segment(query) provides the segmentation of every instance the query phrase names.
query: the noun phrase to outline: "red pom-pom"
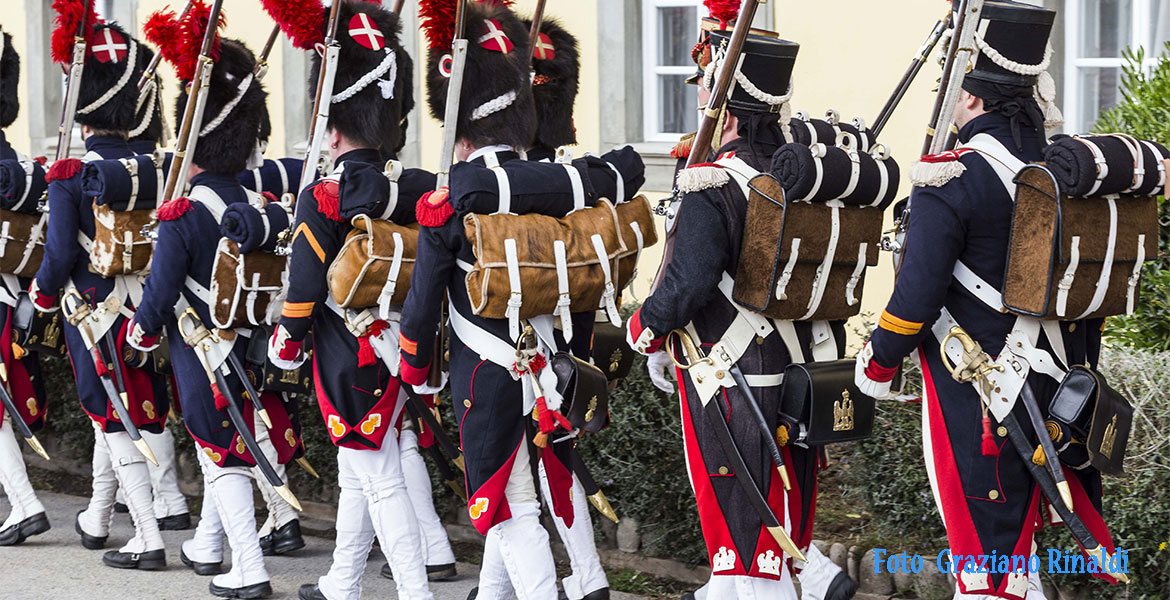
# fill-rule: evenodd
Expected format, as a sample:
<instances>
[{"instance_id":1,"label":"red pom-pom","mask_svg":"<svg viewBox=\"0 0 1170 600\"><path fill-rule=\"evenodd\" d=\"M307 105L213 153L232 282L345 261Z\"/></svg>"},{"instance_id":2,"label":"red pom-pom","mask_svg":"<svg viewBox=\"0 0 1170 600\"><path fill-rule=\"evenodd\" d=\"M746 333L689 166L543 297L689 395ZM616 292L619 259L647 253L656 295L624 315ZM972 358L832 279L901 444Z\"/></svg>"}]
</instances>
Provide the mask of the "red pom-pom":
<instances>
[{"instance_id":1,"label":"red pom-pom","mask_svg":"<svg viewBox=\"0 0 1170 600\"><path fill-rule=\"evenodd\" d=\"M982 418L982 429L983 427L981 446L981 451L984 456L999 456L999 448L994 439L991 432L990 418L986 416Z\"/></svg>"},{"instance_id":2,"label":"red pom-pom","mask_svg":"<svg viewBox=\"0 0 1170 600\"><path fill-rule=\"evenodd\" d=\"M703 4L708 8L709 16L720 21L720 29L728 29L731 22L737 18L740 10L740 0L704 0Z\"/></svg>"},{"instance_id":3,"label":"red pom-pom","mask_svg":"<svg viewBox=\"0 0 1170 600\"><path fill-rule=\"evenodd\" d=\"M363 335L358 337L359 348L358 355L358 367L365 367L374 366L377 362L377 355L369 340L370 336L379 336L388 325L386 321L378 319L374 321Z\"/></svg>"},{"instance_id":4,"label":"red pom-pom","mask_svg":"<svg viewBox=\"0 0 1170 600\"><path fill-rule=\"evenodd\" d=\"M261 194L264 199L265 199L266 203L277 203L280 201L275 194L271 192L267 191L262 191Z\"/></svg>"},{"instance_id":5,"label":"red pom-pom","mask_svg":"<svg viewBox=\"0 0 1170 600\"><path fill-rule=\"evenodd\" d=\"M274 20L280 25L281 29L289 38L294 47L304 50L312 50L316 44L324 42L324 38L327 12L319 0L261 0L263 7Z\"/></svg>"},{"instance_id":6,"label":"red pom-pom","mask_svg":"<svg viewBox=\"0 0 1170 600\"><path fill-rule=\"evenodd\" d=\"M679 141L671 150L670 154L672 158L679 159L683 159L688 158L692 148L694 137L689 137Z\"/></svg>"},{"instance_id":7,"label":"red pom-pom","mask_svg":"<svg viewBox=\"0 0 1170 600\"><path fill-rule=\"evenodd\" d=\"M157 209L157 216L160 221L172 221L177 219L190 210L193 206L188 198L184 197L180 197L171 200L165 203Z\"/></svg>"},{"instance_id":8,"label":"red pom-pom","mask_svg":"<svg viewBox=\"0 0 1170 600\"><path fill-rule=\"evenodd\" d=\"M84 19L87 24L85 29L82 33L88 47L92 47L94 25L100 22L94 10L94 2L86 0L54 0L52 7L57 14L55 21L55 27L51 39L51 53L53 61L60 64L70 64L72 60L73 46L75 37Z\"/></svg>"},{"instance_id":9,"label":"red pom-pom","mask_svg":"<svg viewBox=\"0 0 1170 600\"><path fill-rule=\"evenodd\" d=\"M72 158L66 158L54 162L46 174L46 181L50 182L58 180L70 179L82 170L83 164L80 159Z\"/></svg>"},{"instance_id":10,"label":"red pom-pom","mask_svg":"<svg viewBox=\"0 0 1170 600\"><path fill-rule=\"evenodd\" d=\"M43 166L47 163L47 157L42 155L42 156L35 157L33 160L37 163Z\"/></svg>"},{"instance_id":11,"label":"red pom-pom","mask_svg":"<svg viewBox=\"0 0 1170 600\"><path fill-rule=\"evenodd\" d=\"M317 202L319 212L320 212L328 218L337 221L342 221L339 212L339 187L336 180L325 179L313 188L313 195Z\"/></svg>"},{"instance_id":12,"label":"red pom-pom","mask_svg":"<svg viewBox=\"0 0 1170 600\"><path fill-rule=\"evenodd\" d=\"M429 48L433 51L443 51L450 50L454 34L456 5L455 0L420 0L418 11L419 20L422 28L427 36Z\"/></svg>"},{"instance_id":13,"label":"red pom-pom","mask_svg":"<svg viewBox=\"0 0 1170 600\"><path fill-rule=\"evenodd\" d=\"M454 213L454 209L449 202L448 191L445 187L441 189L425 193L418 201L416 205L416 216L419 223L426 227L437 227L446 223Z\"/></svg>"},{"instance_id":14,"label":"red pom-pom","mask_svg":"<svg viewBox=\"0 0 1170 600\"><path fill-rule=\"evenodd\" d=\"M101 354L95 348L93 352L93 358L96 374L100 377L110 377L111 375L109 368Z\"/></svg>"},{"instance_id":15,"label":"red pom-pom","mask_svg":"<svg viewBox=\"0 0 1170 600\"><path fill-rule=\"evenodd\" d=\"M936 154L926 155L921 157L920 162L927 163L944 163L958 161L963 155L975 151L967 148L960 148L962 149L948 151Z\"/></svg>"},{"instance_id":16,"label":"red pom-pom","mask_svg":"<svg viewBox=\"0 0 1170 600\"><path fill-rule=\"evenodd\" d=\"M230 405L227 399L221 391L217 383L211 383L211 388L213 395L216 409L221 411L226 409Z\"/></svg>"},{"instance_id":17,"label":"red pom-pom","mask_svg":"<svg viewBox=\"0 0 1170 600\"><path fill-rule=\"evenodd\" d=\"M186 14L178 16L171 10L167 9L157 11L150 16L144 25L145 38L156 45L161 56L173 65L180 80L189 80L193 78L203 38L210 20L210 7L201 0L192 0L192 4ZM213 59L218 57L219 37L215 36L210 54ZM217 29L225 25L225 16L221 9Z\"/></svg>"}]
</instances>

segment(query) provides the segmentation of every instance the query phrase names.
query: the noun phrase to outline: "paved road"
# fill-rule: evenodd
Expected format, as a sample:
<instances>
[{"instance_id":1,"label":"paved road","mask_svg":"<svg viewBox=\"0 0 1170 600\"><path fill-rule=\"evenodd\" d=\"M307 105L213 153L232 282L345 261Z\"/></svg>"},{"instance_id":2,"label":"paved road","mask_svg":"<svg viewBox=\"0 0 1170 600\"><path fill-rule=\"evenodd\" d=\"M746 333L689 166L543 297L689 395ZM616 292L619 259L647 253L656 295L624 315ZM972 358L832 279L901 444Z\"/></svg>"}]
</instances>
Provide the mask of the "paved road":
<instances>
[{"instance_id":1,"label":"paved road","mask_svg":"<svg viewBox=\"0 0 1170 600\"><path fill-rule=\"evenodd\" d=\"M191 536L191 531L163 532L167 547L168 568L161 572L120 571L101 565L102 551L92 551L82 548L73 529L74 515L85 506L86 498L42 492L38 495L46 506L53 529L16 547L0 547L0 600L198 599L211 597L208 591L209 578L197 576L181 564L178 556L180 543ZM292 556L268 558L267 564L275 593L273 598L297 598L296 592L301 584L313 581L328 570L333 540L306 536L307 546ZM477 566L459 563L460 578L455 581L431 584L436 600L463 600L476 584ZM393 582L381 577L378 572L384 561L379 553L375 552L376 559L369 562L363 582L365 598L380 599L396 598ZM115 515L108 546L114 550L134 534L128 515ZM5 499L0 498L0 515L7 515L9 507ZM638 600L635 596L615 593L614 600Z\"/></svg>"}]
</instances>

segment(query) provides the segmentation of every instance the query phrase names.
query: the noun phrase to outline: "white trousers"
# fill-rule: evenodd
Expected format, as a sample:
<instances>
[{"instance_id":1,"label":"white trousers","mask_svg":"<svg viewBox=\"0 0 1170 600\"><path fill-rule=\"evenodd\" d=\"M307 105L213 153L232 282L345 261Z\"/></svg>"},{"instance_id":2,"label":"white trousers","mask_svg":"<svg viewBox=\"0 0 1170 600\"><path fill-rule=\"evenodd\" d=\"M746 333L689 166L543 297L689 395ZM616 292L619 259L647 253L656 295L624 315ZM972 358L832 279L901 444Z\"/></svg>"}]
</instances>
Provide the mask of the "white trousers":
<instances>
[{"instance_id":1,"label":"white trousers","mask_svg":"<svg viewBox=\"0 0 1170 600\"><path fill-rule=\"evenodd\" d=\"M418 523L405 482L397 440L388 434L379 450L357 450L338 447L338 481L341 489L338 502L337 537L330 572L317 581L321 592L330 600L358 600L361 596L361 580L375 534L391 567L399 598L403 600L432 600L425 569ZM403 405L403 393L389 422L394 423Z\"/></svg>"},{"instance_id":2,"label":"white trousers","mask_svg":"<svg viewBox=\"0 0 1170 600\"><path fill-rule=\"evenodd\" d=\"M114 473L108 447L103 439L104 434L97 422L91 421L94 432L94 444L92 462L92 493L87 509L78 516L78 521L81 527L87 534L99 537L106 537L109 533L109 524L118 487L118 482Z\"/></svg>"},{"instance_id":3,"label":"white trousers","mask_svg":"<svg viewBox=\"0 0 1170 600\"><path fill-rule=\"evenodd\" d=\"M81 515L84 519L82 526L89 532L87 525L96 522L101 533L94 535L108 535L108 526L117 487L121 487L135 527L135 536L119 550L123 552L139 553L165 548L154 511L154 505L149 472L146 461L126 432L102 433L97 423L93 422L97 442L94 461L95 482L94 493L89 509ZM107 463L112 470L115 478L112 485L106 479L101 482L100 499L97 476L100 468L104 472ZM88 514L94 506L97 498L98 514ZM99 465L99 454L104 456L105 464Z\"/></svg>"},{"instance_id":4,"label":"white trousers","mask_svg":"<svg viewBox=\"0 0 1170 600\"><path fill-rule=\"evenodd\" d=\"M229 572L217 576L212 580L218 586L236 588L258 584L269 580L256 529L250 467L219 467L200 450L197 454L204 477L204 504L199 525L194 538L183 545L184 553L195 562L219 562L223 560L223 538L226 537L232 554L232 567Z\"/></svg>"},{"instance_id":5,"label":"white trousers","mask_svg":"<svg viewBox=\"0 0 1170 600\"><path fill-rule=\"evenodd\" d=\"M823 600L832 582L842 570L830 560L814 545L810 544L808 548L803 551L808 561L802 565L796 564L800 569L797 578L801 585L801 600Z\"/></svg>"},{"instance_id":6,"label":"white trousers","mask_svg":"<svg viewBox=\"0 0 1170 600\"><path fill-rule=\"evenodd\" d=\"M0 529L3 530L19 523L27 518L46 511L37 497L28 477L24 461L15 437L14 428L9 418L20 418L19 415L13 416L6 414L0 422L0 486L7 497L11 506L10 512Z\"/></svg>"},{"instance_id":7,"label":"white trousers","mask_svg":"<svg viewBox=\"0 0 1170 600\"><path fill-rule=\"evenodd\" d=\"M570 600L581 600L585 595L609 586L597 552L588 501L584 490L578 478L574 474L571 492L574 515L573 527L567 527L563 519L556 515L552 508L552 495L544 463L539 461L539 471L542 494L570 560L571 574L562 580L564 591Z\"/></svg>"},{"instance_id":8,"label":"white trousers","mask_svg":"<svg viewBox=\"0 0 1170 600\"><path fill-rule=\"evenodd\" d=\"M407 488L419 526L423 552L426 566L454 564L455 558L446 531L434 507L431 480L424 461L419 449L417 432L406 428L399 433L399 441L402 466Z\"/></svg>"},{"instance_id":9,"label":"white trousers","mask_svg":"<svg viewBox=\"0 0 1170 600\"><path fill-rule=\"evenodd\" d=\"M695 592L695 600L797 600L797 595L788 569L781 568L781 580L775 580L744 576L712 576L706 585Z\"/></svg>"},{"instance_id":10,"label":"white trousers","mask_svg":"<svg viewBox=\"0 0 1170 600\"><path fill-rule=\"evenodd\" d=\"M142 435L153 451L159 464L156 466L148 462L156 516L160 518L184 514L189 512L185 497L179 488L176 466L174 439L172 432L164 425L162 433L156 434L143 431Z\"/></svg>"},{"instance_id":11,"label":"white trousers","mask_svg":"<svg viewBox=\"0 0 1170 600\"><path fill-rule=\"evenodd\" d=\"M486 537L477 600L508 600L514 595L521 600L549 600L557 597L555 567L547 533L539 521L540 508L529 460L528 443L522 443L505 488L505 494L511 514L511 518L492 527Z\"/></svg>"},{"instance_id":12,"label":"white trousers","mask_svg":"<svg viewBox=\"0 0 1170 600\"><path fill-rule=\"evenodd\" d=\"M253 467L253 474L256 485L265 501L268 513L267 519L260 528L259 535L264 536L298 518L295 509L290 505L278 494L258 467ZM276 473L284 481L288 482L285 465L279 463L277 451L267 429L264 425L257 411L254 417L256 441Z\"/></svg>"}]
</instances>

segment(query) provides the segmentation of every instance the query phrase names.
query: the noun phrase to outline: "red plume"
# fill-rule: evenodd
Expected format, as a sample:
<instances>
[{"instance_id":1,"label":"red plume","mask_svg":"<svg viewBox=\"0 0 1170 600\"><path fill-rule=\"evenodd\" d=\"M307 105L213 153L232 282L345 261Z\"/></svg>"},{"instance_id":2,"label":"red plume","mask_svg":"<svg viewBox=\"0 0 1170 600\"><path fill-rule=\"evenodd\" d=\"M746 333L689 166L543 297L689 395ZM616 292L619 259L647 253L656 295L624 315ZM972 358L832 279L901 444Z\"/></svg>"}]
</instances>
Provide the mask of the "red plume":
<instances>
[{"instance_id":1,"label":"red plume","mask_svg":"<svg viewBox=\"0 0 1170 600\"><path fill-rule=\"evenodd\" d=\"M740 0L704 0L703 3L709 10L709 16L719 21L721 28L727 28L738 17L740 8Z\"/></svg>"},{"instance_id":2,"label":"red plume","mask_svg":"<svg viewBox=\"0 0 1170 600\"><path fill-rule=\"evenodd\" d=\"M456 6L456 0L420 0L418 11L421 27L426 34L429 44L429 48L433 51L445 51L451 48L454 35Z\"/></svg>"},{"instance_id":3,"label":"red plume","mask_svg":"<svg viewBox=\"0 0 1170 600\"><path fill-rule=\"evenodd\" d=\"M201 0L193 0L190 10L179 20L173 10L165 9L153 13L144 25L145 38L156 45L162 57L173 65L180 80L189 80L193 78L204 34L210 19L210 8ZM212 47L212 58L218 57L219 39L217 35ZM217 29L223 27L226 21L221 9Z\"/></svg>"},{"instance_id":4,"label":"red plume","mask_svg":"<svg viewBox=\"0 0 1170 600\"><path fill-rule=\"evenodd\" d=\"M261 0L263 7L274 20L280 25L281 29L290 39L294 47L306 50L312 50L315 44L323 43L325 34L327 12L319 0Z\"/></svg>"},{"instance_id":5,"label":"red plume","mask_svg":"<svg viewBox=\"0 0 1170 600\"><path fill-rule=\"evenodd\" d=\"M72 60L74 38L87 12L89 16L86 20L89 26L83 33L87 46L91 46L94 31L93 26L100 22L94 10L92 0L54 0L52 7L57 14L55 21L55 27L51 37L51 53L53 61L62 64L69 64Z\"/></svg>"}]
</instances>

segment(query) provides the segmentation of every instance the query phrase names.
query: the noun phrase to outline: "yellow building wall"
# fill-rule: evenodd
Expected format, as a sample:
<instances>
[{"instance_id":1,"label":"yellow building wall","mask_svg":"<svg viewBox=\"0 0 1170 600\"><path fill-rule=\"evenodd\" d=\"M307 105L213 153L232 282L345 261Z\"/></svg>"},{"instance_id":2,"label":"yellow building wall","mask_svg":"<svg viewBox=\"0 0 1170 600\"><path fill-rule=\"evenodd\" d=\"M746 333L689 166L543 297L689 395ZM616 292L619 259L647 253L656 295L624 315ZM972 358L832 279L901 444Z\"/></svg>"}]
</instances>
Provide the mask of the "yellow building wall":
<instances>
[{"instance_id":1,"label":"yellow building wall","mask_svg":"<svg viewBox=\"0 0 1170 600\"><path fill-rule=\"evenodd\" d=\"M24 154L28 153L30 135L27 114L27 106L34 100L29 98L28 87L28 80L29 74L25 68L25 57L29 55L27 36L25 25L27 18L23 1L10 0L6 2L0 2L0 25L4 32L12 36L13 46L20 56L22 69L18 87L18 95L20 103L20 110L17 120L5 130L7 141L18 151ZM43 52L49 52L46 47Z\"/></svg>"}]
</instances>

